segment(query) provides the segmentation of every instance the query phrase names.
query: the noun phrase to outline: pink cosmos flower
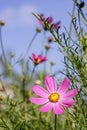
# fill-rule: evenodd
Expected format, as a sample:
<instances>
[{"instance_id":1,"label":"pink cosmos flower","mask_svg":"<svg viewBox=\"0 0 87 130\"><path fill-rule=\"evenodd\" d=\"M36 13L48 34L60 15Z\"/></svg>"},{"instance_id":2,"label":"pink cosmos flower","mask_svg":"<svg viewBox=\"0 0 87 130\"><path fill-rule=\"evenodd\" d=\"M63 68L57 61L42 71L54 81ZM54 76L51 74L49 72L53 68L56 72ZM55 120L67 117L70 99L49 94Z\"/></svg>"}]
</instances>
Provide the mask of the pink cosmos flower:
<instances>
[{"instance_id":1,"label":"pink cosmos flower","mask_svg":"<svg viewBox=\"0 0 87 130\"><path fill-rule=\"evenodd\" d=\"M39 18L40 17L39 21L38 22L39 22L39 24L41 24L44 29L44 30L47 30L47 28L46 25L51 25L53 21L53 18L50 16L51 17L45 18L44 14L40 14ZM44 24L44 23L46 23ZM47 24L45 25L45 24Z\"/></svg>"},{"instance_id":2,"label":"pink cosmos flower","mask_svg":"<svg viewBox=\"0 0 87 130\"><path fill-rule=\"evenodd\" d=\"M53 21L53 16L52 18L51 16L47 18L43 15L45 14L40 14L39 17L39 24L41 24L44 30L50 30L48 29L55 30L56 30L60 28L61 26L61 21L57 21L55 24Z\"/></svg>"},{"instance_id":3,"label":"pink cosmos flower","mask_svg":"<svg viewBox=\"0 0 87 130\"><path fill-rule=\"evenodd\" d=\"M59 87L58 89L57 86L57 85L55 80L53 76L46 76L45 81L45 83L46 89L45 89L42 87L38 85L34 85L32 88L32 89L36 94L39 97L32 97L31 96L30 101L33 103L37 105L44 105L40 107L40 112L48 112L52 110L53 110L54 114L59 115L64 113L64 108L68 108L74 105L76 101L72 98L78 93L78 89L76 89L76 88L69 91L67 91L70 86L70 80L67 78L65 78Z\"/></svg>"},{"instance_id":4,"label":"pink cosmos flower","mask_svg":"<svg viewBox=\"0 0 87 130\"><path fill-rule=\"evenodd\" d=\"M37 56L33 53L32 52L32 57L29 57L33 62L36 66L37 65L41 63L46 61L47 59L48 58L44 57L40 54Z\"/></svg>"},{"instance_id":5,"label":"pink cosmos flower","mask_svg":"<svg viewBox=\"0 0 87 130\"><path fill-rule=\"evenodd\" d=\"M53 29L59 29L61 26L61 21L59 21L53 24Z\"/></svg>"}]
</instances>

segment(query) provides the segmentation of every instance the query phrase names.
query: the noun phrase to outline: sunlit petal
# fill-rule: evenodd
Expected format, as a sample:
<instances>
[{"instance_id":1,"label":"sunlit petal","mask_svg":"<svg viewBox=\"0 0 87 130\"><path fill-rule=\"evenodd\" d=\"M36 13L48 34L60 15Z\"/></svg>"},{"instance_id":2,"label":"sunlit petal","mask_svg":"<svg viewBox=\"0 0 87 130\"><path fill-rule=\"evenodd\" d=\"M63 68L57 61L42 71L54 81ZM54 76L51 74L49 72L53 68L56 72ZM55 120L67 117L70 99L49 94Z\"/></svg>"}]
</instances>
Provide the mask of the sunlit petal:
<instances>
[{"instance_id":1,"label":"sunlit petal","mask_svg":"<svg viewBox=\"0 0 87 130\"><path fill-rule=\"evenodd\" d=\"M56 86L56 82L53 76L46 76L45 80L45 84L48 91L52 93L55 92L56 92L57 87Z\"/></svg>"},{"instance_id":2,"label":"sunlit petal","mask_svg":"<svg viewBox=\"0 0 87 130\"><path fill-rule=\"evenodd\" d=\"M43 97L48 97L48 92L42 87L38 85L34 85L32 88L32 89L36 94L37 95Z\"/></svg>"}]
</instances>

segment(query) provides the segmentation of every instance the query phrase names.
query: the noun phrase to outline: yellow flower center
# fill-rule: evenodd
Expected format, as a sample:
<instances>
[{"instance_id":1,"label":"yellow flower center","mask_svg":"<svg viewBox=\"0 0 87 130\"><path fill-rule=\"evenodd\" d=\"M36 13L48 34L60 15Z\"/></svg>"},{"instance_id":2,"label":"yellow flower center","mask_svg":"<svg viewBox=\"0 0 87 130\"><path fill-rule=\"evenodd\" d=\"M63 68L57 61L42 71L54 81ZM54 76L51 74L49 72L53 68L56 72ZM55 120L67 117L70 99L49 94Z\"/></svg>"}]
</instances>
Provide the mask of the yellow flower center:
<instances>
[{"instance_id":1,"label":"yellow flower center","mask_svg":"<svg viewBox=\"0 0 87 130\"><path fill-rule=\"evenodd\" d=\"M40 58L35 58L35 63L38 64L42 61L41 60Z\"/></svg>"},{"instance_id":2,"label":"yellow flower center","mask_svg":"<svg viewBox=\"0 0 87 130\"><path fill-rule=\"evenodd\" d=\"M60 95L57 93L52 93L49 97L49 99L50 101L55 103L56 102L60 99Z\"/></svg>"}]
</instances>

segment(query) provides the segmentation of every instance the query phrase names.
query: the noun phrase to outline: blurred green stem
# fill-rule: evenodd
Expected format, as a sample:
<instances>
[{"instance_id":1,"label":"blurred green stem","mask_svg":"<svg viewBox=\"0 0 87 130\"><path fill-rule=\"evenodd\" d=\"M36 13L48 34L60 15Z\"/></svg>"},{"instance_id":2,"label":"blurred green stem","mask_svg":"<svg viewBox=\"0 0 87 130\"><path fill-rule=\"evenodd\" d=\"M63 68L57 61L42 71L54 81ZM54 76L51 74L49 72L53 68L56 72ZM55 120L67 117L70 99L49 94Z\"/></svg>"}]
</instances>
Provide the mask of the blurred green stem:
<instances>
[{"instance_id":1,"label":"blurred green stem","mask_svg":"<svg viewBox=\"0 0 87 130\"><path fill-rule=\"evenodd\" d=\"M38 33L36 32L30 42L27 48L24 58L22 72L23 77L22 82L22 90L23 96L23 100L25 100L25 87L26 77L25 79L26 75L25 76L26 72L26 59L31 46L36 37Z\"/></svg>"},{"instance_id":2,"label":"blurred green stem","mask_svg":"<svg viewBox=\"0 0 87 130\"><path fill-rule=\"evenodd\" d=\"M55 122L54 126L54 130L56 130L57 119L57 115L55 115L55 119L54 122L55 120L54 124Z\"/></svg>"},{"instance_id":3,"label":"blurred green stem","mask_svg":"<svg viewBox=\"0 0 87 130\"><path fill-rule=\"evenodd\" d=\"M72 33L72 25L73 25L72 21L74 17L75 10L75 6L76 0L74 0L74 2L72 12L70 25L69 30L69 34L68 47L70 46L71 37ZM67 76L69 72L68 67L67 66L66 71ZM67 47L67 55L67 57L69 52L68 51L69 51ZM68 58L66 62L67 62L67 65L69 65Z\"/></svg>"},{"instance_id":4,"label":"blurred green stem","mask_svg":"<svg viewBox=\"0 0 87 130\"><path fill-rule=\"evenodd\" d=\"M71 130L70 120L70 116L68 111L67 109L67 113L68 121L68 130Z\"/></svg>"},{"instance_id":5,"label":"blurred green stem","mask_svg":"<svg viewBox=\"0 0 87 130\"><path fill-rule=\"evenodd\" d=\"M25 101L25 83L26 79L24 75L22 81L22 91L23 97L23 101Z\"/></svg>"},{"instance_id":6,"label":"blurred green stem","mask_svg":"<svg viewBox=\"0 0 87 130\"><path fill-rule=\"evenodd\" d=\"M25 53L23 65L23 70L22 70L25 75L26 67L26 59L31 46L36 37L38 33L36 32L30 42Z\"/></svg>"},{"instance_id":7,"label":"blurred green stem","mask_svg":"<svg viewBox=\"0 0 87 130\"><path fill-rule=\"evenodd\" d=\"M2 26L0 26L0 41L1 45L2 53L4 57L5 66L7 67L7 62L5 53L3 44L2 37Z\"/></svg>"},{"instance_id":8,"label":"blurred green stem","mask_svg":"<svg viewBox=\"0 0 87 130\"><path fill-rule=\"evenodd\" d=\"M36 66L34 64L34 67L31 74L30 78L29 82L30 80L30 85L32 85L33 74L34 74ZM29 94L30 97L32 94L32 89L30 89ZM31 88L31 87L30 86L30 88Z\"/></svg>"}]
</instances>

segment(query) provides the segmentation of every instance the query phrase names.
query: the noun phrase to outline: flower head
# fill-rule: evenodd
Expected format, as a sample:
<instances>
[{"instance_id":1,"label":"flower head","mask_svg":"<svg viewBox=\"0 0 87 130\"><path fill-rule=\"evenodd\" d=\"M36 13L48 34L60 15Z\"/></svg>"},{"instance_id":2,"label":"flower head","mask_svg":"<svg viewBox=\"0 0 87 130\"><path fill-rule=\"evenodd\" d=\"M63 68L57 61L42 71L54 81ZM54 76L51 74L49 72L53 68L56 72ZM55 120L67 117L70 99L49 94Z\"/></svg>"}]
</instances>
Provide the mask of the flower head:
<instances>
[{"instance_id":1,"label":"flower head","mask_svg":"<svg viewBox=\"0 0 87 130\"><path fill-rule=\"evenodd\" d=\"M46 61L47 59L48 58L44 57L40 54L37 56L33 53L32 52L32 57L29 57L33 62L36 66L37 65L41 63Z\"/></svg>"},{"instance_id":2,"label":"flower head","mask_svg":"<svg viewBox=\"0 0 87 130\"><path fill-rule=\"evenodd\" d=\"M54 38L51 36L48 37L48 41L49 43L53 42Z\"/></svg>"},{"instance_id":3,"label":"flower head","mask_svg":"<svg viewBox=\"0 0 87 130\"><path fill-rule=\"evenodd\" d=\"M5 22L1 20L0 21L0 26L4 26L5 24Z\"/></svg>"},{"instance_id":4,"label":"flower head","mask_svg":"<svg viewBox=\"0 0 87 130\"><path fill-rule=\"evenodd\" d=\"M45 31L48 30L48 27L46 26L50 26L52 24L53 20L53 18L51 16L47 18L43 15L45 14L40 14L39 17L40 17L39 22L42 26Z\"/></svg>"},{"instance_id":5,"label":"flower head","mask_svg":"<svg viewBox=\"0 0 87 130\"><path fill-rule=\"evenodd\" d=\"M56 29L56 30L60 28L61 26L61 21L59 21L53 24L53 28L51 29Z\"/></svg>"},{"instance_id":6,"label":"flower head","mask_svg":"<svg viewBox=\"0 0 87 130\"><path fill-rule=\"evenodd\" d=\"M57 85L55 80L53 76L46 76L45 81L45 83L46 89L45 89L42 87L38 85L34 85L32 88L32 89L36 94L36 95L40 97L32 97L31 96L30 101L33 103L37 105L42 105L40 109L41 112L48 112L52 110L53 110L54 114L59 115L64 113L64 108L68 108L74 105L75 104L75 100L71 99L78 93L78 90L76 88L71 90L67 92L67 91L70 86L70 80L67 78L65 78L59 87L58 89L57 86Z\"/></svg>"},{"instance_id":7,"label":"flower head","mask_svg":"<svg viewBox=\"0 0 87 130\"><path fill-rule=\"evenodd\" d=\"M39 22L42 26L45 31L48 30L52 29L50 30L56 30L60 28L61 26L61 21L56 22L55 24L53 21L53 17L51 17L51 16L46 18L44 15L45 14L40 14L39 17Z\"/></svg>"},{"instance_id":8,"label":"flower head","mask_svg":"<svg viewBox=\"0 0 87 130\"><path fill-rule=\"evenodd\" d=\"M37 34L38 33L42 32L41 31L41 30L38 26L36 29Z\"/></svg>"},{"instance_id":9,"label":"flower head","mask_svg":"<svg viewBox=\"0 0 87 130\"><path fill-rule=\"evenodd\" d=\"M50 49L50 45L48 44L46 44L45 47L46 50L49 50Z\"/></svg>"}]
</instances>

